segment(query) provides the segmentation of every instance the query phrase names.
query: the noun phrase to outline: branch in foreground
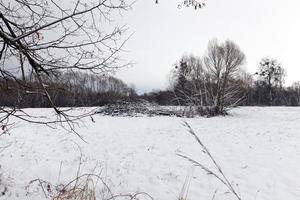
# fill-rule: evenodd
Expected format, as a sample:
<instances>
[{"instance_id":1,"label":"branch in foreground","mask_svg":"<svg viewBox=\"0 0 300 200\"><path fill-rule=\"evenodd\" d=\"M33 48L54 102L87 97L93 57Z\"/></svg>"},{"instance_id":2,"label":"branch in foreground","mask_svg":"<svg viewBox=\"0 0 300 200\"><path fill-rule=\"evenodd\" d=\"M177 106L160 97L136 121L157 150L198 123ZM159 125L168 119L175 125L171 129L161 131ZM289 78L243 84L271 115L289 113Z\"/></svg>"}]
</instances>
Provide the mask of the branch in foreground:
<instances>
[{"instance_id":1,"label":"branch in foreground","mask_svg":"<svg viewBox=\"0 0 300 200\"><path fill-rule=\"evenodd\" d=\"M92 1L76 0L75 2L67 1L62 2L55 0L36 0L32 1L24 0L14 0L6 1L0 0L0 80L20 80L18 73L22 72L22 81L17 81L19 87L23 87L30 91L30 90L27 78L35 77L39 83L40 93L43 93L47 101L57 114L58 118L58 122L67 123L70 130L76 133L72 122L80 117L73 117L68 115L54 103L54 98L50 93L44 77L57 77L56 72L68 72L85 71L96 74L106 74L111 73L120 68L131 65L131 63L123 60L119 54L124 53L124 45L130 36L124 39L123 36L127 30L125 26L119 27L117 23L113 23L112 16L116 13L120 13L131 8L132 4L128 3L123 0L104 0ZM28 115L26 119L15 112L19 111L23 112L18 105L10 108L0 108L0 126L5 129L8 119L13 116L31 123L40 122L30 119ZM53 122L46 123L41 120L40 124L44 124L48 125ZM14 66L15 72L11 71Z\"/></svg>"}]
</instances>

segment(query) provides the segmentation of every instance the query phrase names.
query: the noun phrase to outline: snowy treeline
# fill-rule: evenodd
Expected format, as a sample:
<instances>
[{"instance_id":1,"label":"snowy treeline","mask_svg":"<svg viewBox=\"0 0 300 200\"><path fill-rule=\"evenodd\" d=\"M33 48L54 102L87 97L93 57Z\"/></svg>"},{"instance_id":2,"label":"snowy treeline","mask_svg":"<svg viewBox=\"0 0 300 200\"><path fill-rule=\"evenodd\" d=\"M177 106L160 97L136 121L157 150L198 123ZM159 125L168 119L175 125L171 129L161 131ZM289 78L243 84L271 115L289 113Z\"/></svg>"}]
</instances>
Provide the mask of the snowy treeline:
<instances>
[{"instance_id":1,"label":"snowy treeline","mask_svg":"<svg viewBox=\"0 0 300 200\"><path fill-rule=\"evenodd\" d=\"M75 72L57 73L59 72L51 74L51 76L43 76L44 85L47 89L52 98L55 105L58 106L96 106L103 105L114 102L118 100L124 100L136 97L134 89L130 88L122 80L109 76L100 76L93 74ZM1 94L0 105L8 106L27 107L51 107L51 106L41 86L35 77L28 76L25 81L21 80L5 79L4 78L0 79L0 88Z\"/></svg>"}]
</instances>

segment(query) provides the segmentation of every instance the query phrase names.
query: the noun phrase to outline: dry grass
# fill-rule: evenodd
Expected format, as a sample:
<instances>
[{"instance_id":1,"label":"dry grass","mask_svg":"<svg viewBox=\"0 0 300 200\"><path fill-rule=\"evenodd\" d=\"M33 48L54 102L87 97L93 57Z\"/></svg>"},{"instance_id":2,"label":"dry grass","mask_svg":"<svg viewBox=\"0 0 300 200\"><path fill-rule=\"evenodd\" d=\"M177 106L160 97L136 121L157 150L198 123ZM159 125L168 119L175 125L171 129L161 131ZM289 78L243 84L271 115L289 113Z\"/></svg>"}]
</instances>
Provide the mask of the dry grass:
<instances>
[{"instance_id":1,"label":"dry grass","mask_svg":"<svg viewBox=\"0 0 300 200\"><path fill-rule=\"evenodd\" d=\"M59 192L56 196L54 196L53 200L96 200L95 190L95 186L94 182L92 178L88 177L86 180L76 184L72 187L68 187L71 185L69 185L65 187L61 190Z\"/></svg>"},{"instance_id":2,"label":"dry grass","mask_svg":"<svg viewBox=\"0 0 300 200\"><path fill-rule=\"evenodd\" d=\"M179 195L178 200L187 200L188 195L189 191L189 188L191 183L193 172L194 171L190 172L187 176L183 185L181 191Z\"/></svg>"},{"instance_id":3,"label":"dry grass","mask_svg":"<svg viewBox=\"0 0 300 200\"><path fill-rule=\"evenodd\" d=\"M235 196L237 200L242 200L241 196L237 191L235 187L234 188L232 182L228 179L221 167L217 162L208 149L200 139L188 123L185 122L184 125L187 127L189 132L194 138L200 146L203 152L205 153L212 163L215 169L212 169L193 159L187 156L180 154L176 154L179 156L187 160L193 164L194 166L199 167L203 170L208 174L213 176L218 180L224 185L225 185L228 190ZM213 200L215 197L216 191L214 195L213 196ZM183 199L186 200L186 198Z\"/></svg>"},{"instance_id":4,"label":"dry grass","mask_svg":"<svg viewBox=\"0 0 300 200\"><path fill-rule=\"evenodd\" d=\"M30 182L30 185L36 182L42 190L46 199L59 200L115 200L119 199L130 200L138 200L141 196L144 199L154 200L148 193L144 192L139 192L124 194L114 194L108 184L104 181L100 175L92 174L85 174L78 176L74 179L68 183L64 185L60 184L61 185L53 185L49 182L38 179L36 179Z\"/></svg>"}]
</instances>

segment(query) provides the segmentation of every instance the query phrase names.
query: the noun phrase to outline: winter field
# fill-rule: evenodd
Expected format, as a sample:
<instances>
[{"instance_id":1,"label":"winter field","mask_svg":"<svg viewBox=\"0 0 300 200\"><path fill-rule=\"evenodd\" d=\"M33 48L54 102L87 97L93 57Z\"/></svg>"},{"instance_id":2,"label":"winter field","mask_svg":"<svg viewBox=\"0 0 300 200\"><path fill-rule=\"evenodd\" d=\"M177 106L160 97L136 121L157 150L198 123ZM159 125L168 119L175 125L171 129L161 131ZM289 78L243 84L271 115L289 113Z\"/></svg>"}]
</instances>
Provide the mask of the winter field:
<instances>
[{"instance_id":1,"label":"winter field","mask_svg":"<svg viewBox=\"0 0 300 200\"><path fill-rule=\"evenodd\" d=\"M198 167L193 167L191 163L177 154L188 156L218 173L213 164L182 123L188 122L222 168L226 176L239 193L243 200L296 200L300 198L300 108L282 107L245 107L232 110L229 116L223 117L186 119L174 117L116 117L93 115L94 123L89 117L78 125L78 132L88 142L86 143L73 133L68 133L60 127L49 127L17 121L10 133L0 137L0 199L33 200L49 199L53 198L59 189L63 187L75 178L85 174L93 174L98 176L90 176L90 183L95 189L97 199L109 199L111 194L126 194L138 192L145 192L158 200L175 200L179 198L185 181L189 182L189 188L184 190L189 200L223 200L236 199L221 182ZM28 112L39 115L45 114L50 116L53 111L49 109L27 109ZM151 199L145 194L139 194L139 199ZM103 185L102 180L107 186Z\"/></svg>"}]
</instances>

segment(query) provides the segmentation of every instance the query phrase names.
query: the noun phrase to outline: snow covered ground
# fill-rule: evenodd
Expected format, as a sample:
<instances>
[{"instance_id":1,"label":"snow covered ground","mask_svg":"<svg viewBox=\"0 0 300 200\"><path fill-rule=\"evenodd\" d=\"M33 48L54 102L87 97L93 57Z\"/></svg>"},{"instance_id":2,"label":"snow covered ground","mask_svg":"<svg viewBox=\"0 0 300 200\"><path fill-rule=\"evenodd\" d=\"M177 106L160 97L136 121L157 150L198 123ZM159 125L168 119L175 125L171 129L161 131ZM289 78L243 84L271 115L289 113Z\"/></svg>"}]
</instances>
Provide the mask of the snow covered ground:
<instances>
[{"instance_id":1,"label":"snow covered ground","mask_svg":"<svg viewBox=\"0 0 300 200\"><path fill-rule=\"evenodd\" d=\"M230 116L222 117L185 119L173 117L115 117L95 115L93 123L89 118L85 120L78 130L87 142L83 142L74 134L69 134L60 127L55 129L39 125L35 125L24 122L18 122L8 135L0 136L0 147L9 146L4 149L0 149L0 199L40 200L47 198L39 184L31 181L37 179L44 180L55 185L64 184L76 177L80 165L80 174L89 173L99 174L107 183L114 194L134 192L146 192L158 200L177 200L187 176L192 176L188 196L188 200L211 200L216 190L215 200L235 199L220 182L212 176L208 175L199 168L192 167L191 163L176 155L179 153L190 157L214 169L209 159L183 125L184 120L189 123L208 148L236 189L244 200L295 200L300 198L300 108L289 108L247 107L233 109ZM27 109L28 113L47 114L53 111L48 109ZM101 184L97 183L96 191L100 193Z\"/></svg>"}]
</instances>

